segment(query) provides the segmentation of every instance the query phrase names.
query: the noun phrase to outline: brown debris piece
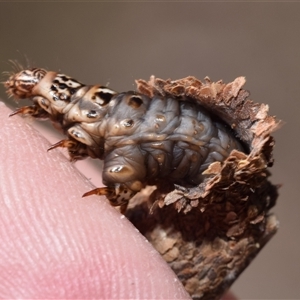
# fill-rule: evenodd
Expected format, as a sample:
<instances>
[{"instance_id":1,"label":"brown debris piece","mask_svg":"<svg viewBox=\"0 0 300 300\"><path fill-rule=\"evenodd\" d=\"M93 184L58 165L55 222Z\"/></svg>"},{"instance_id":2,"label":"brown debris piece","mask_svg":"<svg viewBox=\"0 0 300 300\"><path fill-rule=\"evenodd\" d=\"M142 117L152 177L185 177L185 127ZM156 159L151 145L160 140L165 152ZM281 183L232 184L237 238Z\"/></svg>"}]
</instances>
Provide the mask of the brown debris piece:
<instances>
[{"instance_id":1,"label":"brown debris piece","mask_svg":"<svg viewBox=\"0 0 300 300\"><path fill-rule=\"evenodd\" d=\"M273 158L272 154L274 143L271 133L279 127L281 123L273 117L268 115L268 105L256 103L248 99L250 93L242 88L245 83L245 77L239 77L227 85L221 81L212 82L207 76L203 82L191 76L176 81L158 79L152 76L149 82L142 80L136 80L138 91L151 97L158 95L166 97L173 97L183 100L197 102L233 128L238 137L245 145L249 152L245 153L234 150L224 162L216 162L210 165L205 172L209 177L199 185L191 188L183 187L176 185L174 190L161 199L158 206L149 214L150 203L143 197L136 197L127 212L127 216L161 254L177 275L193 299L219 299L223 294L257 254L260 250L275 233L278 226L278 220L269 211L275 204L277 196L277 187L271 184L268 180L270 174L267 168L273 164Z\"/></svg>"}]
</instances>

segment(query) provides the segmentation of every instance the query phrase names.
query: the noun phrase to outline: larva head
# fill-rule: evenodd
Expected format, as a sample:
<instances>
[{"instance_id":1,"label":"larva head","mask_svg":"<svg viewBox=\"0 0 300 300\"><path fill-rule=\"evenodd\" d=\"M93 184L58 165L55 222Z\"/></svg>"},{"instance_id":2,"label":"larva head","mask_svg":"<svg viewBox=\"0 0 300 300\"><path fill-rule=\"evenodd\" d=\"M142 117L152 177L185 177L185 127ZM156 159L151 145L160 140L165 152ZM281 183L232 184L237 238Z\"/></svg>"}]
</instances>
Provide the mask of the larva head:
<instances>
[{"instance_id":1,"label":"larva head","mask_svg":"<svg viewBox=\"0 0 300 300\"><path fill-rule=\"evenodd\" d=\"M4 84L7 89L7 93L9 96L13 96L20 99L29 98L32 96L32 91L33 89L45 75L47 72L46 70L38 68L32 68L34 69L23 70L15 74L11 75L7 81Z\"/></svg>"}]
</instances>

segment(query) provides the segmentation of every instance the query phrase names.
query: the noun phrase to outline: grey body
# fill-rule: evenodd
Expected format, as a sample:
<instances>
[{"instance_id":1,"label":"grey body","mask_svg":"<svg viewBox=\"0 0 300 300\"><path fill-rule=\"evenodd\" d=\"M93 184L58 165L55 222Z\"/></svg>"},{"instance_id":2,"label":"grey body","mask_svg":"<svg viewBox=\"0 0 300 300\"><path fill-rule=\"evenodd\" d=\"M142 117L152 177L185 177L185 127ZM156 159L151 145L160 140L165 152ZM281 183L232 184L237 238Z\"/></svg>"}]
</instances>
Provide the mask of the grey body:
<instances>
[{"instance_id":1,"label":"grey body","mask_svg":"<svg viewBox=\"0 0 300 300\"><path fill-rule=\"evenodd\" d=\"M148 184L162 185L166 182L188 186L200 184L204 177L202 173L212 162L225 160L233 149L244 150L228 126L218 121L202 107L198 104L191 101L159 96L149 97L139 93L133 92L118 93L102 85L87 86L66 75L35 68L30 70L24 70L11 76L5 84L8 94L20 98L31 98L33 105L20 108L12 114L20 113L30 115L39 119L49 118L57 129L61 130L68 138L49 148L66 147L72 160L82 159L88 156L104 160L103 181L107 188L98 188L84 195L97 194L106 195L113 205L122 205L125 209L130 198Z\"/></svg>"}]
</instances>

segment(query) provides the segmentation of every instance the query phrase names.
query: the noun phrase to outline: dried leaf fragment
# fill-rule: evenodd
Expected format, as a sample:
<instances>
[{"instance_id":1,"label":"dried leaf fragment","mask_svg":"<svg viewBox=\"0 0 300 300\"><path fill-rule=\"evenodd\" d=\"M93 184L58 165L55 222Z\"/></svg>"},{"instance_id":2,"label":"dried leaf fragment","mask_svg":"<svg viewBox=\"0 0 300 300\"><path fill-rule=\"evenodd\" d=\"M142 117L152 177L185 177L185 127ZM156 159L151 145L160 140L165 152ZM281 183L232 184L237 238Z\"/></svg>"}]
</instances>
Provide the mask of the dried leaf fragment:
<instances>
[{"instance_id":1,"label":"dried leaf fragment","mask_svg":"<svg viewBox=\"0 0 300 300\"><path fill-rule=\"evenodd\" d=\"M270 214L270 210L275 204L277 197L277 186L272 185L268 180L270 174L267 168L273 164L273 154L274 140L271 133L280 127L281 122L268 115L268 105L256 103L248 99L250 93L242 88L245 83L245 77L239 77L227 85L221 81L213 82L207 77L203 82L191 76L176 81L158 79L152 76L149 82L142 80L136 80L138 91L151 97L155 95L176 97L182 100L195 101L220 118L234 130L239 139L243 141L249 153L244 153L234 150L224 162L216 162L212 164L205 170L205 174L210 175L206 180L197 186L188 188L176 185L174 190L165 196L159 208L153 210L152 214L148 214L150 204L143 198L137 198L128 211L126 215L162 255L177 275L193 299L218 299L228 288L274 234L278 227L278 222L275 216Z\"/></svg>"}]
</instances>

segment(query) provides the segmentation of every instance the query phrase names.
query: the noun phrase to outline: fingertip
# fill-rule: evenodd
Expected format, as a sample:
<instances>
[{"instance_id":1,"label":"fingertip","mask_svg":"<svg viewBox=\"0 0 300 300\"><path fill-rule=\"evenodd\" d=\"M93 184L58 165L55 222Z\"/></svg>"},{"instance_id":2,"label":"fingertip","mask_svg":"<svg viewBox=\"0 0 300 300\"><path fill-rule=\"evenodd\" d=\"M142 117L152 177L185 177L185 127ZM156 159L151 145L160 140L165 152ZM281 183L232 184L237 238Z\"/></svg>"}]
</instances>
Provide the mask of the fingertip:
<instances>
[{"instance_id":1,"label":"fingertip","mask_svg":"<svg viewBox=\"0 0 300 300\"><path fill-rule=\"evenodd\" d=\"M175 275L159 255L136 230L127 219L110 206L104 198L93 196L82 199L81 195L93 187L59 151L46 152L49 142L30 126L19 116L8 118L10 111L5 105L0 104L0 135L1 139L0 156L3 162L0 166L1 184L0 236L1 240L0 265L5 266L1 273L0 293L12 297L30 298L34 297L75 298L146 298L169 299L185 299L189 297Z\"/></svg>"},{"instance_id":2,"label":"fingertip","mask_svg":"<svg viewBox=\"0 0 300 300\"><path fill-rule=\"evenodd\" d=\"M230 291L228 291L222 298L222 300L238 300L238 298Z\"/></svg>"}]
</instances>

